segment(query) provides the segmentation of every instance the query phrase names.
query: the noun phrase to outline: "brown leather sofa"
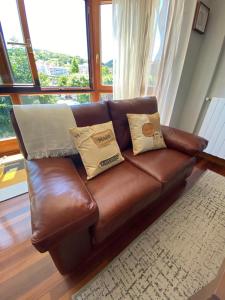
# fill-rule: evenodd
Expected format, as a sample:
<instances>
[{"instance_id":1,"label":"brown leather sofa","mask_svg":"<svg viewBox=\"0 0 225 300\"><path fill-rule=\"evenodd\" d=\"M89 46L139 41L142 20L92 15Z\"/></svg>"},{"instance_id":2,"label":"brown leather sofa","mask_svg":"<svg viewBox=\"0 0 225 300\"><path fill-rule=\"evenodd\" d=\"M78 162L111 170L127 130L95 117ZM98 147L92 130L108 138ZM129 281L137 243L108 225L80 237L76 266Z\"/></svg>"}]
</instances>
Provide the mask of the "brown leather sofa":
<instances>
[{"instance_id":1,"label":"brown leather sofa","mask_svg":"<svg viewBox=\"0 0 225 300\"><path fill-rule=\"evenodd\" d=\"M92 179L87 182L84 168L79 157L53 158L26 161L26 166L28 177L31 208L32 230L32 244L41 252L48 251L60 272L64 274L79 266L104 243L107 239L111 239L122 226L165 194L182 185L190 174L196 161L195 155L207 146L207 140L174 128L162 126L163 135L168 148L146 152L137 156L133 156L131 140L126 113L157 113L157 102L155 97L146 97L120 101L113 101L71 106L78 126L84 126L102 123L112 120L117 140L125 161ZM27 155L13 111L11 117L20 145L21 150L26 159Z\"/></svg>"}]
</instances>

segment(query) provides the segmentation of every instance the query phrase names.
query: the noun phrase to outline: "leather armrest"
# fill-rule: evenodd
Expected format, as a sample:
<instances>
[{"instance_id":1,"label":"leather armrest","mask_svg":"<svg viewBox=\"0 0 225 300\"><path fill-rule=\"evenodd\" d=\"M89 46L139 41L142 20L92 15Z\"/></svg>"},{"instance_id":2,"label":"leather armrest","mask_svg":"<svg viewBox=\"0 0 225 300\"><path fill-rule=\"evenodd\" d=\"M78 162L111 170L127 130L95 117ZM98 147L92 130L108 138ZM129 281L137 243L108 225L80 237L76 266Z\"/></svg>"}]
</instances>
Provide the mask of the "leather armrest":
<instances>
[{"instance_id":1,"label":"leather armrest","mask_svg":"<svg viewBox=\"0 0 225 300\"><path fill-rule=\"evenodd\" d=\"M174 128L166 126L161 126L162 131L165 142L168 148L176 149L177 150L193 156L199 152L201 152L207 147L208 141L205 139L196 135L187 132Z\"/></svg>"},{"instance_id":2,"label":"leather armrest","mask_svg":"<svg viewBox=\"0 0 225 300\"><path fill-rule=\"evenodd\" d=\"M56 242L69 231L77 232L94 224L98 218L98 208L96 203L92 198L85 185L82 181L71 159L67 158L46 158L44 159L34 160L26 162L28 177L29 190L31 206L32 233L32 244L41 252L47 251L51 245Z\"/></svg>"}]
</instances>

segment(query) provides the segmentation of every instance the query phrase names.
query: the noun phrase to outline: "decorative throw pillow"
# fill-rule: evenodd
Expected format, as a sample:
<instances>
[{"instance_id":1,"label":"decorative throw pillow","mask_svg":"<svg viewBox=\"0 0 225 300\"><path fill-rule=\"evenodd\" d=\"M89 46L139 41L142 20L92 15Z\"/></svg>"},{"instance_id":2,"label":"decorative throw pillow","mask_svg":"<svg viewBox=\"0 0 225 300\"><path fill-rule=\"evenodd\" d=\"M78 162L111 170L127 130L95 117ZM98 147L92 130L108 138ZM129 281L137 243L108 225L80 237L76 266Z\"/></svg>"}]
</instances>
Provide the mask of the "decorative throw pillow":
<instances>
[{"instance_id":1,"label":"decorative throw pillow","mask_svg":"<svg viewBox=\"0 0 225 300\"><path fill-rule=\"evenodd\" d=\"M111 121L106 123L83 127L78 127L70 129L70 132L74 138L74 143L76 148L80 154L82 160L87 173L87 179L90 179L110 168L118 164L124 160L122 156L118 145L115 136L113 126Z\"/></svg>"},{"instance_id":2,"label":"decorative throw pillow","mask_svg":"<svg viewBox=\"0 0 225 300\"><path fill-rule=\"evenodd\" d=\"M154 114L127 114L130 130L133 147L133 151L134 155L151 150L163 148L167 148L163 138L160 125L160 117L158 112Z\"/></svg>"}]
</instances>

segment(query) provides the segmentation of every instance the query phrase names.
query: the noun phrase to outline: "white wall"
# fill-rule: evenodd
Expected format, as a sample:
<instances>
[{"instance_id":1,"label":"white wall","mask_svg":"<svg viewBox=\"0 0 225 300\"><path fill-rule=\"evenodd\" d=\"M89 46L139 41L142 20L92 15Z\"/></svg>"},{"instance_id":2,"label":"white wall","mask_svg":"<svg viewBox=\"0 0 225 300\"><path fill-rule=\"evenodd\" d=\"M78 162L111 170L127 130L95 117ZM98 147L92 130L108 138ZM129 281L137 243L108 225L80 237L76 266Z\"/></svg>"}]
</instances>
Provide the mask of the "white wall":
<instances>
[{"instance_id":1,"label":"white wall","mask_svg":"<svg viewBox=\"0 0 225 300\"><path fill-rule=\"evenodd\" d=\"M193 31L191 35L189 45L180 83L176 99L175 106L172 117L171 125L193 133L195 128L199 115L210 85L215 69L225 34L225 0L211 0L207 1L203 1L211 8L210 17L207 28L207 31L203 36Z\"/></svg>"},{"instance_id":2,"label":"white wall","mask_svg":"<svg viewBox=\"0 0 225 300\"><path fill-rule=\"evenodd\" d=\"M206 35L201 35L195 31L192 31L186 56L182 73L181 78L178 89L176 98L172 115L170 123L171 126L175 127L179 127L180 123L180 119L183 107L188 95L190 88L193 75L198 60L199 54L201 47L202 41L205 36Z\"/></svg>"}]
</instances>

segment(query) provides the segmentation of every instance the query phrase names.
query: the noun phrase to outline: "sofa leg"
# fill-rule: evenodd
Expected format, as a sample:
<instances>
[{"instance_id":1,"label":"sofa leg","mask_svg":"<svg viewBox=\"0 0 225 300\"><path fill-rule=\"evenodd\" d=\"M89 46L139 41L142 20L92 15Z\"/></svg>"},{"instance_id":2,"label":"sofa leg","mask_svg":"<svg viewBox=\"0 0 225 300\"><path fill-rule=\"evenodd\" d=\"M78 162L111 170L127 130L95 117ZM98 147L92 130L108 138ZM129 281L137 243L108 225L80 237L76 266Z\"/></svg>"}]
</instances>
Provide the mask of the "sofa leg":
<instances>
[{"instance_id":1,"label":"sofa leg","mask_svg":"<svg viewBox=\"0 0 225 300\"><path fill-rule=\"evenodd\" d=\"M75 234L73 233L68 234L50 249L49 248L49 252L59 272L63 274L69 273L75 270L77 266L81 264L83 259L91 252L91 238L90 234L89 229L85 230Z\"/></svg>"}]
</instances>

